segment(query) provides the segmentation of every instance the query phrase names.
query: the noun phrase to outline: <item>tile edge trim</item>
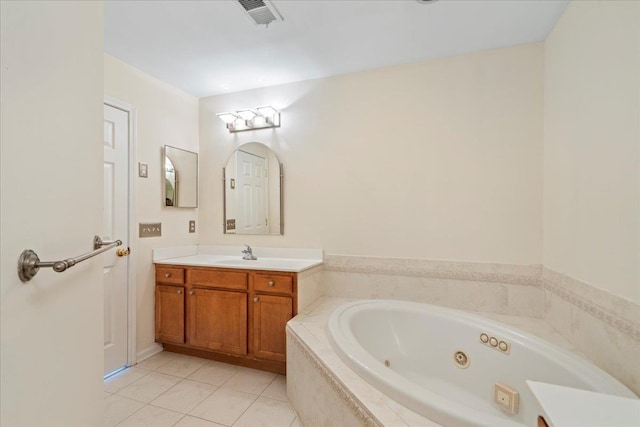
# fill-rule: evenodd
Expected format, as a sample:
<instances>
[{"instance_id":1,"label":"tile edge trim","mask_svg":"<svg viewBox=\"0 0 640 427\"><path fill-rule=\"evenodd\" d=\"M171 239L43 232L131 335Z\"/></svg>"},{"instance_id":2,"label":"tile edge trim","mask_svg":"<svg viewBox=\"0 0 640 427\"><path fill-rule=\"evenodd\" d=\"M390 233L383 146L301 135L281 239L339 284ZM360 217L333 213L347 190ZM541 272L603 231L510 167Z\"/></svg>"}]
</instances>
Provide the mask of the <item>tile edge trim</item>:
<instances>
[{"instance_id":1,"label":"tile edge trim","mask_svg":"<svg viewBox=\"0 0 640 427\"><path fill-rule=\"evenodd\" d=\"M540 281L542 266L538 265L525 266L504 264L493 264L498 268L521 269L522 273L487 272L479 271L481 263L447 261L443 262L428 260L418 260L394 258L357 257L336 255L329 255L324 259L324 271L350 273L392 275L454 280L487 282L540 287Z\"/></svg>"},{"instance_id":2,"label":"tile edge trim","mask_svg":"<svg viewBox=\"0 0 640 427\"><path fill-rule=\"evenodd\" d=\"M384 427L376 418L348 389L326 366L288 325L286 331L287 337L316 369L324 380L328 383L330 387L338 396L348 408L364 426L371 427Z\"/></svg>"},{"instance_id":3,"label":"tile edge trim","mask_svg":"<svg viewBox=\"0 0 640 427\"><path fill-rule=\"evenodd\" d=\"M572 291L562 284L562 280L569 280L581 286L593 288L593 286L552 270L545 268L545 271L552 273L556 280L546 277L541 279L543 289L551 293L576 307L581 310L593 316L607 325L619 331L635 340L640 341L640 324L619 315L610 309L603 306L586 297L580 295ZM618 298L614 295L607 292L612 298Z\"/></svg>"}]
</instances>

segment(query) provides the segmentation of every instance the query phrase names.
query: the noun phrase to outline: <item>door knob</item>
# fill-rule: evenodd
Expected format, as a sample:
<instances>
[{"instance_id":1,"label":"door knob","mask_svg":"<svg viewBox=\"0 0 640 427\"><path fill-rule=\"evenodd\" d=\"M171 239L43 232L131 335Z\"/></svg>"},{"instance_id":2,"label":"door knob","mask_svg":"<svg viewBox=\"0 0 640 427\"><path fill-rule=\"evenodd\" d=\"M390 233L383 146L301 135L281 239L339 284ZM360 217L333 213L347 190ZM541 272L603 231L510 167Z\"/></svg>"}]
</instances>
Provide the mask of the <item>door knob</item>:
<instances>
[{"instance_id":1,"label":"door knob","mask_svg":"<svg viewBox=\"0 0 640 427\"><path fill-rule=\"evenodd\" d=\"M125 248L118 248L116 251L116 255L120 257L128 256L130 254L130 250L129 248L123 249Z\"/></svg>"},{"instance_id":2,"label":"door knob","mask_svg":"<svg viewBox=\"0 0 640 427\"><path fill-rule=\"evenodd\" d=\"M268 282L268 286L271 287L273 287L275 284L276 283L272 280Z\"/></svg>"},{"instance_id":3,"label":"door knob","mask_svg":"<svg viewBox=\"0 0 640 427\"><path fill-rule=\"evenodd\" d=\"M178 291L177 289L177 294L180 295L182 294L182 290L180 288Z\"/></svg>"},{"instance_id":4,"label":"door knob","mask_svg":"<svg viewBox=\"0 0 640 427\"><path fill-rule=\"evenodd\" d=\"M255 303L259 302L259 296L258 298L257 296L253 298L253 300Z\"/></svg>"},{"instance_id":5,"label":"door knob","mask_svg":"<svg viewBox=\"0 0 640 427\"><path fill-rule=\"evenodd\" d=\"M194 290L190 290L192 291L189 291L189 295L195 295L195 291Z\"/></svg>"},{"instance_id":6,"label":"door knob","mask_svg":"<svg viewBox=\"0 0 640 427\"><path fill-rule=\"evenodd\" d=\"M171 273L165 273L164 277L166 278L170 278L171 277Z\"/></svg>"}]
</instances>

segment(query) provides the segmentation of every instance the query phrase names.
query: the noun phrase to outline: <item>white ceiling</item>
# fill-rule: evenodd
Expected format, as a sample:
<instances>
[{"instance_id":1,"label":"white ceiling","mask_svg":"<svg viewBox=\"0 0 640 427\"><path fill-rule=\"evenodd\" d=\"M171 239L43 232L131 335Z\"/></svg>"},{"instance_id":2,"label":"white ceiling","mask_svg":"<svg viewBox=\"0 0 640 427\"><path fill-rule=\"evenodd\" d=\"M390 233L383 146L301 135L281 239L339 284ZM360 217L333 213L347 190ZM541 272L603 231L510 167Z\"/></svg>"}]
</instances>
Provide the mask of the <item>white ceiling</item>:
<instances>
[{"instance_id":1,"label":"white ceiling","mask_svg":"<svg viewBox=\"0 0 640 427\"><path fill-rule=\"evenodd\" d=\"M273 0L272 3L285 20L273 23L267 28L254 26L235 0L215 0L211 1L107 1L105 8L105 52L161 80L199 97L339 74L544 40L567 5L568 0L441 0L428 4L420 4L414 0Z\"/></svg>"}]
</instances>

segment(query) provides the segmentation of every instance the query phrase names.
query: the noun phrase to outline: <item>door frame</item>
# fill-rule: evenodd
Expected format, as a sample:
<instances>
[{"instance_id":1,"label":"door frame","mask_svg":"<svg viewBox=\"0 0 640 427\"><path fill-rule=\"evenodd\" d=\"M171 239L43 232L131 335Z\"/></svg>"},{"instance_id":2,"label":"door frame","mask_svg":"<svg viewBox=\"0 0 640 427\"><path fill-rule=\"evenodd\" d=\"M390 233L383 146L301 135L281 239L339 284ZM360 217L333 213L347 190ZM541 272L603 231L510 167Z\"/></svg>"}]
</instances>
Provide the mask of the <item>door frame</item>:
<instances>
[{"instance_id":1,"label":"door frame","mask_svg":"<svg viewBox=\"0 0 640 427\"><path fill-rule=\"evenodd\" d=\"M128 117L128 135L129 139L128 162L128 237L129 247L131 251L128 257L127 278L127 366L133 366L137 361L136 336L136 323L137 318L136 307L136 291L137 241L136 229L135 225L137 221L137 183L136 179L137 175L136 149L137 145L136 111L133 106L117 98L105 95L103 103L114 108L121 110L127 113Z\"/></svg>"}]
</instances>

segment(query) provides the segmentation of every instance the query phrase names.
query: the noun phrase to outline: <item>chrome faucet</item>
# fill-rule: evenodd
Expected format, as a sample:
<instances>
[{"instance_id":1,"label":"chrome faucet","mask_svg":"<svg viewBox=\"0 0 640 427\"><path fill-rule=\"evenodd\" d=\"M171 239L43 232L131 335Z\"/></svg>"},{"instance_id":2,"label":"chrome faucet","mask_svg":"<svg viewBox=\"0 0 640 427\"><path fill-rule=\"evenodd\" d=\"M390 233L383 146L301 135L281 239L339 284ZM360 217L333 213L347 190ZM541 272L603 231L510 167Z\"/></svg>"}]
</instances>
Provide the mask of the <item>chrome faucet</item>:
<instances>
[{"instance_id":1,"label":"chrome faucet","mask_svg":"<svg viewBox=\"0 0 640 427\"><path fill-rule=\"evenodd\" d=\"M252 250L252 249L249 245L245 245L246 247L246 249L241 251L244 255L243 256L243 260L257 260L257 257L253 255Z\"/></svg>"}]
</instances>

